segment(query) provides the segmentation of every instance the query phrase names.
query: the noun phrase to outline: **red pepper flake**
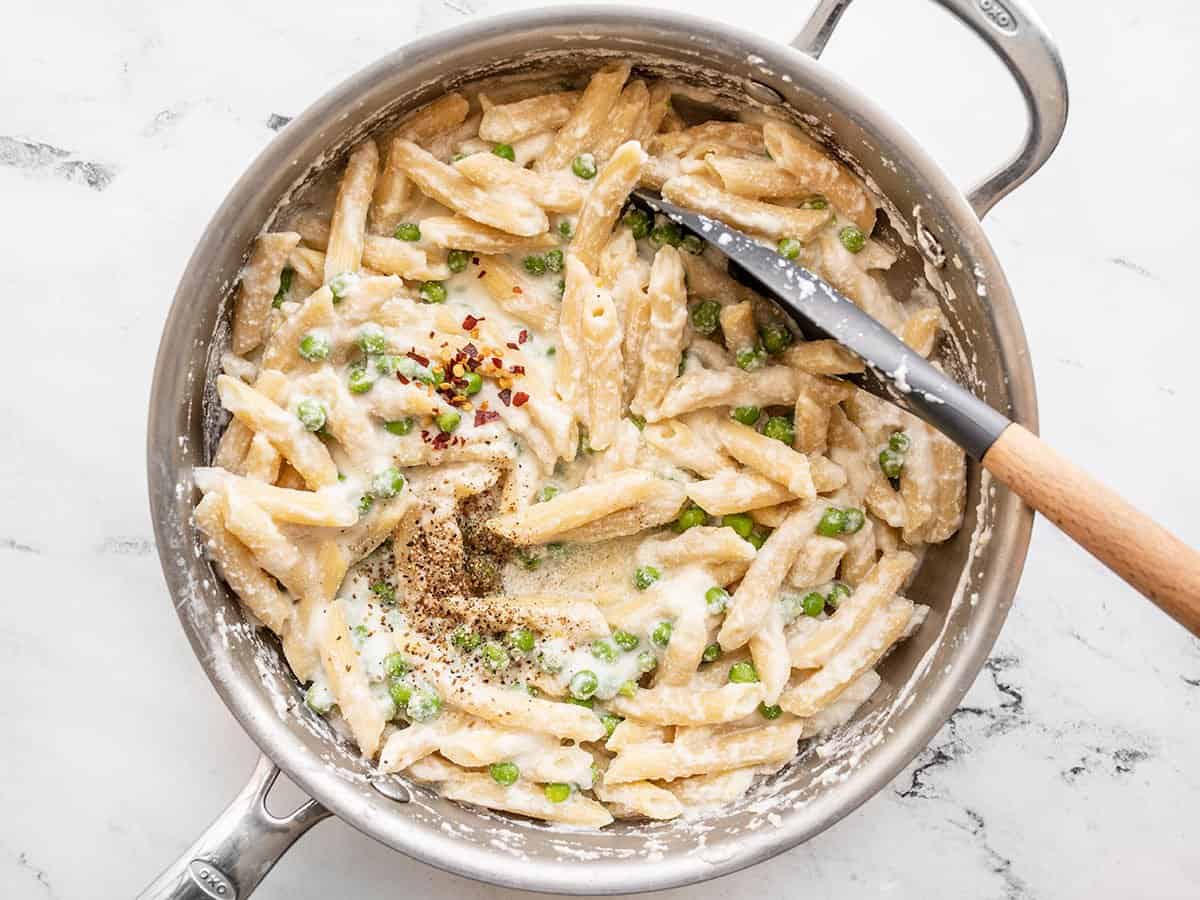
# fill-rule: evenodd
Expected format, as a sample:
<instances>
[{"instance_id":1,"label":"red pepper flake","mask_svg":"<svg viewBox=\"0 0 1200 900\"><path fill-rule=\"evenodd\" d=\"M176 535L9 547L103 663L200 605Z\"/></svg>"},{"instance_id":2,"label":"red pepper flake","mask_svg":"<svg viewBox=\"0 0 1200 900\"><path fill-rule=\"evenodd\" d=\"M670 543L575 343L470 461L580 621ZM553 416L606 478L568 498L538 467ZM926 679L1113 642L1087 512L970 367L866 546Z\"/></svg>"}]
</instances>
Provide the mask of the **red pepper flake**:
<instances>
[{"instance_id":1,"label":"red pepper flake","mask_svg":"<svg viewBox=\"0 0 1200 900\"><path fill-rule=\"evenodd\" d=\"M429 359L416 353L415 351L409 351L406 355L421 365L427 367L431 363Z\"/></svg>"},{"instance_id":2,"label":"red pepper flake","mask_svg":"<svg viewBox=\"0 0 1200 900\"><path fill-rule=\"evenodd\" d=\"M396 377L400 383L405 384L405 385L410 384L410 380L398 372L397 371Z\"/></svg>"},{"instance_id":3,"label":"red pepper flake","mask_svg":"<svg viewBox=\"0 0 1200 900\"><path fill-rule=\"evenodd\" d=\"M477 275L477 279L482 279L486 274L486 270L480 270L478 274Z\"/></svg>"},{"instance_id":4,"label":"red pepper flake","mask_svg":"<svg viewBox=\"0 0 1200 900\"><path fill-rule=\"evenodd\" d=\"M480 320L469 314L462 320L462 328L466 331L470 331L477 327Z\"/></svg>"},{"instance_id":5,"label":"red pepper flake","mask_svg":"<svg viewBox=\"0 0 1200 900\"><path fill-rule=\"evenodd\" d=\"M523 329L518 336L518 343L522 344L526 343L529 339L529 335L527 330Z\"/></svg>"},{"instance_id":6,"label":"red pepper flake","mask_svg":"<svg viewBox=\"0 0 1200 900\"><path fill-rule=\"evenodd\" d=\"M437 449L444 449L446 445L450 442L451 434L447 432L440 432L433 440L433 446Z\"/></svg>"},{"instance_id":7,"label":"red pepper flake","mask_svg":"<svg viewBox=\"0 0 1200 900\"><path fill-rule=\"evenodd\" d=\"M503 367L502 360L498 357L493 356L491 359L491 362L494 367L498 369L502 369Z\"/></svg>"},{"instance_id":8,"label":"red pepper flake","mask_svg":"<svg viewBox=\"0 0 1200 900\"><path fill-rule=\"evenodd\" d=\"M422 440L427 443L429 442L429 432L426 430L421 430L420 435Z\"/></svg>"},{"instance_id":9,"label":"red pepper flake","mask_svg":"<svg viewBox=\"0 0 1200 900\"><path fill-rule=\"evenodd\" d=\"M489 410L480 409L475 412L474 423L476 427L480 427L492 421L500 419L499 413Z\"/></svg>"},{"instance_id":10,"label":"red pepper flake","mask_svg":"<svg viewBox=\"0 0 1200 900\"><path fill-rule=\"evenodd\" d=\"M525 367L521 365L515 365L510 368L510 371L515 375L525 375L526 371Z\"/></svg>"},{"instance_id":11,"label":"red pepper flake","mask_svg":"<svg viewBox=\"0 0 1200 900\"><path fill-rule=\"evenodd\" d=\"M502 403L507 407L511 405L512 394L511 390L506 388L499 391L498 396Z\"/></svg>"},{"instance_id":12,"label":"red pepper flake","mask_svg":"<svg viewBox=\"0 0 1200 900\"><path fill-rule=\"evenodd\" d=\"M474 265L479 265L481 259L477 256L473 256L472 261Z\"/></svg>"},{"instance_id":13,"label":"red pepper flake","mask_svg":"<svg viewBox=\"0 0 1200 900\"><path fill-rule=\"evenodd\" d=\"M475 359L479 356L479 352L473 343L467 343L462 349L462 353L466 358Z\"/></svg>"},{"instance_id":14,"label":"red pepper flake","mask_svg":"<svg viewBox=\"0 0 1200 900\"><path fill-rule=\"evenodd\" d=\"M523 294L523 289L519 286L513 286L512 293L517 294Z\"/></svg>"},{"instance_id":15,"label":"red pepper flake","mask_svg":"<svg viewBox=\"0 0 1200 900\"><path fill-rule=\"evenodd\" d=\"M519 348L518 344L509 341L506 345L507 348L514 350L518 350Z\"/></svg>"},{"instance_id":16,"label":"red pepper flake","mask_svg":"<svg viewBox=\"0 0 1200 900\"><path fill-rule=\"evenodd\" d=\"M529 401L530 398L528 394L524 392L518 391L513 395L512 400L514 406L520 407Z\"/></svg>"}]
</instances>

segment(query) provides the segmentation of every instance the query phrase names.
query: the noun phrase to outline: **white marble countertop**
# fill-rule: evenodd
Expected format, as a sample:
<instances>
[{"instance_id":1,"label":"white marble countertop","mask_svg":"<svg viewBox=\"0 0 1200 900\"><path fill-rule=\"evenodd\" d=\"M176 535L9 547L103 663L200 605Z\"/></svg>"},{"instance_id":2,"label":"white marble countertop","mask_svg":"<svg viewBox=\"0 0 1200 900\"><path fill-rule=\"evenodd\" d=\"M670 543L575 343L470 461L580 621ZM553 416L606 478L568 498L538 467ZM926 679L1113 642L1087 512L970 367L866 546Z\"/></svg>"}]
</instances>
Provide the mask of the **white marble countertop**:
<instances>
[{"instance_id":1,"label":"white marble countertop","mask_svg":"<svg viewBox=\"0 0 1200 900\"><path fill-rule=\"evenodd\" d=\"M294 115L336 81L416 35L526 3L503 0L336 4L300 0L190 4L70 1L12 7L0 70L0 275L9 320L2 361L0 561L8 587L0 615L0 681L11 693L0 721L0 896L10 898L129 897L190 842L242 785L258 753L211 690L179 627L158 569L144 487L143 442L150 375L163 317L192 246L227 189L272 134L271 118ZM858 812L807 844L752 870L669 896L1038 897L1200 896L1195 810L1200 802L1200 645L1043 522L1038 523L1015 607L989 663L957 714L912 766ZM1106 5L1040 0L1040 12L1060 41L1073 89L1071 122L1059 151L1043 172L994 211L986 226L1016 292L1037 368L1043 433L1192 543L1200 545L1199 385L1192 372L1200 312L1192 275L1197 178L1200 11L1181 0ZM852 8L825 59L893 111L964 184L1010 152L1022 127L1017 95L983 47L928 3L875 0ZM263 884L261 897L517 897L434 871L332 820L314 829ZM692 0L690 10L778 36L797 29L805 13L770 0Z\"/></svg>"}]
</instances>

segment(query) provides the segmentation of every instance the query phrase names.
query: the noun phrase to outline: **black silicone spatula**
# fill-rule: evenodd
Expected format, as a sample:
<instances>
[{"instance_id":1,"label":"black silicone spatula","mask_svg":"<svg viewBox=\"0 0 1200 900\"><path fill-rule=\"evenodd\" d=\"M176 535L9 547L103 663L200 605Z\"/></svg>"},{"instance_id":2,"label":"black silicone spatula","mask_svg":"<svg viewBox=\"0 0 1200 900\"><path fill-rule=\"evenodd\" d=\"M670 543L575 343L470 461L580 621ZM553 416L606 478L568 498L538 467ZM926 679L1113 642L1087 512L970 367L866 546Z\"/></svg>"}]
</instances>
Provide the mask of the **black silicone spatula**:
<instances>
[{"instance_id":1,"label":"black silicone spatula","mask_svg":"<svg viewBox=\"0 0 1200 900\"><path fill-rule=\"evenodd\" d=\"M1008 419L942 373L828 283L745 234L710 217L691 212L644 191L634 193L640 200L705 239L745 272L808 334L817 333L836 340L863 360L872 376L862 385L920 417L961 446L995 476L1136 589L1200 637L1200 554L1071 463L1026 429Z\"/></svg>"}]
</instances>

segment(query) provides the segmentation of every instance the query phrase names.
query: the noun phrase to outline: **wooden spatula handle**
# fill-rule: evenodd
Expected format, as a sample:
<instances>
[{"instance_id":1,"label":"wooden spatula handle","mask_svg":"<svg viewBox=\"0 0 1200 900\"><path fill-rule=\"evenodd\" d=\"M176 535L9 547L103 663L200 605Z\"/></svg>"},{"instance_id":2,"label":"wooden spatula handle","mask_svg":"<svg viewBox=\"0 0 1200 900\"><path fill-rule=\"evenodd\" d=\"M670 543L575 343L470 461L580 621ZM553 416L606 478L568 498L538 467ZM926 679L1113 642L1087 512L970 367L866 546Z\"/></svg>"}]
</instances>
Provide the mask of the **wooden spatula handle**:
<instances>
[{"instance_id":1,"label":"wooden spatula handle","mask_svg":"<svg viewBox=\"0 0 1200 900\"><path fill-rule=\"evenodd\" d=\"M1025 428L1012 423L983 457L983 466L1110 569L1196 635L1200 637L1200 554L1065 458Z\"/></svg>"}]
</instances>

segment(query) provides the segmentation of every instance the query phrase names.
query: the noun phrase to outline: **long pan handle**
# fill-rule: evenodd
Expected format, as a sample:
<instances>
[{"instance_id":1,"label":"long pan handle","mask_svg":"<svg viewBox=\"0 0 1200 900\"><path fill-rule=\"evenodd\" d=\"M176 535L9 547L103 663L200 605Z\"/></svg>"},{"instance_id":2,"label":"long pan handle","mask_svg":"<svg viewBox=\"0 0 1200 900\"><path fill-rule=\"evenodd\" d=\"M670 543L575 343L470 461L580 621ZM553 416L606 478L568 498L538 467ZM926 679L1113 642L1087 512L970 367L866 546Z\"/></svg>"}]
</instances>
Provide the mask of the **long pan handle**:
<instances>
[{"instance_id":1,"label":"long pan handle","mask_svg":"<svg viewBox=\"0 0 1200 900\"><path fill-rule=\"evenodd\" d=\"M1194 634L1200 637L1200 555L1153 519L1138 510L1020 425L1010 424L983 457L982 465L1087 551Z\"/></svg>"},{"instance_id":2,"label":"long pan handle","mask_svg":"<svg viewBox=\"0 0 1200 900\"><path fill-rule=\"evenodd\" d=\"M268 757L262 756L247 784L233 801L189 848L157 877L139 896L139 900L245 900L285 852L313 825L330 815L329 811L311 799L286 817L275 817L266 809L266 798L280 771Z\"/></svg>"}]
</instances>

